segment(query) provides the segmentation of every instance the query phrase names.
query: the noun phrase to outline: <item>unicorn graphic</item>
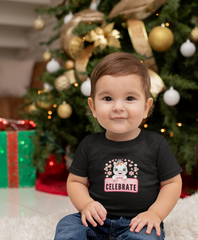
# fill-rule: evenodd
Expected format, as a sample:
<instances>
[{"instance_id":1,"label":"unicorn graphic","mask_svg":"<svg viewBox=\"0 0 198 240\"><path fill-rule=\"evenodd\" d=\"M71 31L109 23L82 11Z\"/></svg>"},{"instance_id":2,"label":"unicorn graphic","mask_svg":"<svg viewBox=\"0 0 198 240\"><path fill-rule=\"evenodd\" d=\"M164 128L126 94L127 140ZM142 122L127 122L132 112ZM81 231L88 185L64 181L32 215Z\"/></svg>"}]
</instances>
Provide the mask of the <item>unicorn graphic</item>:
<instances>
[{"instance_id":1,"label":"unicorn graphic","mask_svg":"<svg viewBox=\"0 0 198 240\"><path fill-rule=\"evenodd\" d=\"M127 175L126 175L128 171L127 168L127 162L123 162L122 160L117 160L119 161L112 163L114 164L113 171L114 174L116 174L112 176L112 179L115 180L118 178L127 179Z\"/></svg>"}]
</instances>

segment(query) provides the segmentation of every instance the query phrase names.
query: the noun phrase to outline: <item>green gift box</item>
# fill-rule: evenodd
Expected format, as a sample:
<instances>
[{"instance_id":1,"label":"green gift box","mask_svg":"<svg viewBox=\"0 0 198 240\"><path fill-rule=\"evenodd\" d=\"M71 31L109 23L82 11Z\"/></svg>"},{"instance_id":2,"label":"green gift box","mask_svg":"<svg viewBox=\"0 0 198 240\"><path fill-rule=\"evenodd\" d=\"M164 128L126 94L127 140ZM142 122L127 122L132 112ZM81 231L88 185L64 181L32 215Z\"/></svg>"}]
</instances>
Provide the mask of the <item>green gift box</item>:
<instances>
[{"instance_id":1,"label":"green gift box","mask_svg":"<svg viewBox=\"0 0 198 240\"><path fill-rule=\"evenodd\" d=\"M32 141L32 138L35 133L34 129L27 131L1 131L0 134L0 188L4 188L8 187L12 188L25 187L31 187L35 185L36 175L36 168L32 166L32 155L34 148Z\"/></svg>"}]
</instances>

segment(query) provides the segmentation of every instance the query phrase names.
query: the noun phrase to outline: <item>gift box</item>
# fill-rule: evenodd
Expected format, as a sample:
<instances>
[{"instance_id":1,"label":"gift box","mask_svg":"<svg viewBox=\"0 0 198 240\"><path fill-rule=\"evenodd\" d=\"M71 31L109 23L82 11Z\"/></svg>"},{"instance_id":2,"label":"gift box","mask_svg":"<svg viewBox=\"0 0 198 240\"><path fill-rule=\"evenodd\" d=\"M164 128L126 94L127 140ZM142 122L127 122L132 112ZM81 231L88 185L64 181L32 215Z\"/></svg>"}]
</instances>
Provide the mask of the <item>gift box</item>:
<instances>
[{"instance_id":1,"label":"gift box","mask_svg":"<svg viewBox=\"0 0 198 240\"><path fill-rule=\"evenodd\" d=\"M8 187L12 188L25 187L30 187L35 185L36 175L36 168L32 166L32 155L34 148L32 141L32 138L35 133L34 129L27 131L0 131L0 188L4 188Z\"/></svg>"}]
</instances>

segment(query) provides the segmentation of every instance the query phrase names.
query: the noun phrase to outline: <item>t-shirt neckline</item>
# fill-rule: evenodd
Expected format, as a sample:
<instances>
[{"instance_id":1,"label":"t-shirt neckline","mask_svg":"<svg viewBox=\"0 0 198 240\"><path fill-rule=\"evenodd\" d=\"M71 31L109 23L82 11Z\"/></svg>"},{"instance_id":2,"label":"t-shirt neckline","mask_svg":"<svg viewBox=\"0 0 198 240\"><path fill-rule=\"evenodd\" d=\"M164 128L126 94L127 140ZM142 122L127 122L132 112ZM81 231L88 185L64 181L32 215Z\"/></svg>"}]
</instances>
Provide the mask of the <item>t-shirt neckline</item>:
<instances>
[{"instance_id":1,"label":"t-shirt neckline","mask_svg":"<svg viewBox=\"0 0 198 240\"><path fill-rule=\"evenodd\" d=\"M105 132L102 133L99 138L100 142L104 145L115 148L122 148L131 146L135 145L140 142L145 138L146 133L147 132L143 129L142 128L139 134L136 138L132 139L133 140L123 141L119 142L107 139L105 135Z\"/></svg>"}]
</instances>

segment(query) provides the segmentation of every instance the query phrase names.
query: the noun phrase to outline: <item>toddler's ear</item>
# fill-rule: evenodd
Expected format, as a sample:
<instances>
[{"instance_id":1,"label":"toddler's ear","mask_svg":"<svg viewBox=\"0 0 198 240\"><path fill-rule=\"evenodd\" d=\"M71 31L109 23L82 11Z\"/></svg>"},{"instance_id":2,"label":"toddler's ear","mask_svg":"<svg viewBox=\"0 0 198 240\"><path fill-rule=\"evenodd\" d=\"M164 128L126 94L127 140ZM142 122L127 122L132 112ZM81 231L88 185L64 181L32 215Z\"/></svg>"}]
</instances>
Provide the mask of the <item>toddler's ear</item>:
<instances>
[{"instance_id":1,"label":"toddler's ear","mask_svg":"<svg viewBox=\"0 0 198 240\"><path fill-rule=\"evenodd\" d=\"M147 118L149 110L151 107L153 103L153 98L149 97L151 98L148 98L147 102L146 102L144 114L144 119Z\"/></svg>"},{"instance_id":2,"label":"toddler's ear","mask_svg":"<svg viewBox=\"0 0 198 240\"><path fill-rule=\"evenodd\" d=\"M90 97L88 99L88 104L91 110L94 117L96 118L96 113L93 99Z\"/></svg>"}]
</instances>

